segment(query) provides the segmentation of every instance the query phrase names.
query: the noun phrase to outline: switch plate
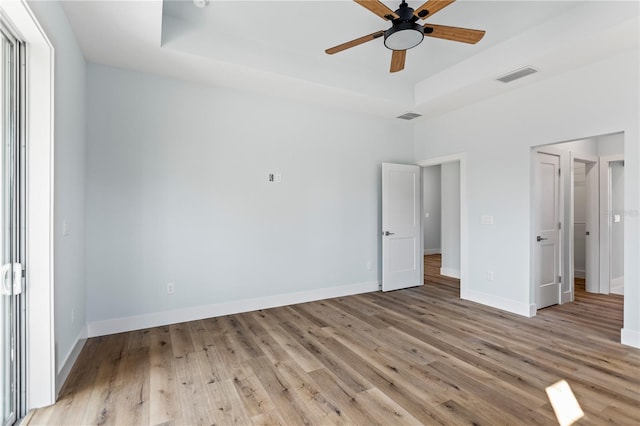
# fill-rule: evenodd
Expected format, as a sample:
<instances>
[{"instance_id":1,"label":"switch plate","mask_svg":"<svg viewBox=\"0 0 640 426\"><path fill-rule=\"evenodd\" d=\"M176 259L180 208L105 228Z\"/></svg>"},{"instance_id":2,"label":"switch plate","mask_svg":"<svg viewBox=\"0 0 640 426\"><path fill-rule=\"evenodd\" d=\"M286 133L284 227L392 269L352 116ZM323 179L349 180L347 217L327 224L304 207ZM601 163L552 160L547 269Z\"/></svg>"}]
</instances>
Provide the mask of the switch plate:
<instances>
[{"instance_id":1,"label":"switch plate","mask_svg":"<svg viewBox=\"0 0 640 426\"><path fill-rule=\"evenodd\" d=\"M282 183L282 175L279 173L268 173L267 181L270 183Z\"/></svg>"},{"instance_id":2,"label":"switch plate","mask_svg":"<svg viewBox=\"0 0 640 426\"><path fill-rule=\"evenodd\" d=\"M493 225L494 223L494 217L490 215L485 215L481 216L481 224L484 225Z\"/></svg>"},{"instance_id":3,"label":"switch plate","mask_svg":"<svg viewBox=\"0 0 640 426\"><path fill-rule=\"evenodd\" d=\"M494 275L493 271L487 271L487 280L489 281L493 281L494 279Z\"/></svg>"},{"instance_id":4,"label":"switch plate","mask_svg":"<svg viewBox=\"0 0 640 426\"><path fill-rule=\"evenodd\" d=\"M371 261L368 261L367 264L367 270L372 270L372 266L373 266Z\"/></svg>"},{"instance_id":5,"label":"switch plate","mask_svg":"<svg viewBox=\"0 0 640 426\"><path fill-rule=\"evenodd\" d=\"M430 217L430 213L428 212L425 213L425 218L429 218Z\"/></svg>"},{"instance_id":6,"label":"switch plate","mask_svg":"<svg viewBox=\"0 0 640 426\"><path fill-rule=\"evenodd\" d=\"M174 283L168 283L167 286L167 294L169 295L173 295L175 292Z\"/></svg>"},{"instance_id":7,"label":"switch plate","mask_svg":"<svg viewBox=\"0 0 640 426\"><path fill-rule=\"evenodd\" d=\"M63 236L67 236L70 235L70 225L66 220L64 221L63 222Z\"/></svg>"},{"instance_id":8,"label":"switch plate","mask_svg":"<svg viewBox=\"0 0 640 426\"><path fill-rule=\"evenodd\" d=\"M615 216L614 214L614 223L618 223L621 222L621 215L616 214Z\"/></svg>"}]
</instances>

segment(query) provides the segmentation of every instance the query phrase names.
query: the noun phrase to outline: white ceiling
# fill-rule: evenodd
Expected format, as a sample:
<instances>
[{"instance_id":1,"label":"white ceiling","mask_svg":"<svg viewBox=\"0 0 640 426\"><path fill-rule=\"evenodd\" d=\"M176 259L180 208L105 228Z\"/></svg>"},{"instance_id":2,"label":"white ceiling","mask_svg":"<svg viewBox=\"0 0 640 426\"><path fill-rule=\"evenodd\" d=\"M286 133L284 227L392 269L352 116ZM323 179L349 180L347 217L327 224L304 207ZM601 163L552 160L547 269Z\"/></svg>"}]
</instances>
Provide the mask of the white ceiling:
<instances>
[{"instance_id":1,"label":"white ceiling","mask_svg":"<svg viewBox=\"0 0 640 426\"><path fill-rule=\"evenodd\" d=\"M334 55L324 54L326 48L389 27L388 23L352 1L345 0L321 1L304 0L290 1L235 1L212 0L206 8L196 8L191 1L152 1L64 1L63 6L86 57L91 62L165 75L182 79L262 92L391 117L410 111L434 115L522 86L639 46L638 1L458 1L429 18L426 22L486 30L486 36L475 45L430 38L408 52L405 71L389 74L390 52L384 46L381 38ZM537 67L541 72L509 84L497 83L495 77L526 65ZM400 1L384 1L394 10ZM417 7L424 1L409 1L410 6Z\"/></svg>"}]
</instances>

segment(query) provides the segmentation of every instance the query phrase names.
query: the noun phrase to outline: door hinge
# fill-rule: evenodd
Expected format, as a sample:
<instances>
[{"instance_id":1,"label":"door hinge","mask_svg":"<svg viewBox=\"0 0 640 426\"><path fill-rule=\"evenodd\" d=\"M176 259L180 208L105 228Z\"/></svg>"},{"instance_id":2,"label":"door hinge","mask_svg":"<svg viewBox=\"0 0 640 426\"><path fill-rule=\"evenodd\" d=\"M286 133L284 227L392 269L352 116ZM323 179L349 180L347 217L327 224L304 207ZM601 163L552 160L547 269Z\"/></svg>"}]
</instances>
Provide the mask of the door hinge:
<instances>
[{"instance_id":1,"label":"door hinge","mask_svg":"<svg viewBox=\"0 0 640 426\"><path fill-rule=\"evenodd\" d=\"M559 222L558 224L558 228L561 229L562 229L562 222Z\"/></svg>"},{"instance_id":2,"label":"door hinge","mask_svg":"<svg viewBox=\"0 0 640 426\"><path fill-rule=\"evenodd\" d=\"M561 173L561 169L558 169L558 174L560 177Z\"/></svg>"},{"instance_id":3,"label":"door hinge","mask_svg":"<svg viewBox=\"0 0 640 426\"><path fill-rule=\"evenodd\" d=\"M586 236L590 236L590 232L588 231L586 231Z\"/></svg>"},{"instance_id":4,"label":"door hinge","mask_svg":"<svg viewBox=\"0 0 640 426\"><path fill-rule=\"evenodd\" d=\"M558 277L558 282L561 283L561 276Z\"/></svg>"}]
</instances>

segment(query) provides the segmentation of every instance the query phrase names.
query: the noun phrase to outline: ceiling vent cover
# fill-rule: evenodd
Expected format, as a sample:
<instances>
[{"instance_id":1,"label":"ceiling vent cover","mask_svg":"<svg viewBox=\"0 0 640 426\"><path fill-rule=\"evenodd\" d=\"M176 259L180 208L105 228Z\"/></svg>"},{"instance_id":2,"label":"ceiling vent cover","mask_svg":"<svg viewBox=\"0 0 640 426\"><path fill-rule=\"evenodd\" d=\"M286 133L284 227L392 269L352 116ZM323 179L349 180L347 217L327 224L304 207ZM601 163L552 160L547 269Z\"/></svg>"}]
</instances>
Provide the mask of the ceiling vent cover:
<instances>
[{"instance_id":1,"label":"ceiling vent cover","mask_svg":"<svg viewBox=\"0 0 640 426\"><path fill-rule=\"evenodd\" d=\"M524 77L538 72L538 70L532 67L528 66L514 71L507 74L496 79L500 81L504 83L508 83L510 82Z\"/></svg>"},{"instance_id":2,"label":"ceiling vent cover","mask_svg":"<svg viewBox=\"0 0 640 426\"><path fill-rule=\"evenodd\" d=\"M410 113L406 113L395 118L406 120L412 120L416 118L421 117L421 114L414 113L408 112Z\"/></svg>"}]
</instances>

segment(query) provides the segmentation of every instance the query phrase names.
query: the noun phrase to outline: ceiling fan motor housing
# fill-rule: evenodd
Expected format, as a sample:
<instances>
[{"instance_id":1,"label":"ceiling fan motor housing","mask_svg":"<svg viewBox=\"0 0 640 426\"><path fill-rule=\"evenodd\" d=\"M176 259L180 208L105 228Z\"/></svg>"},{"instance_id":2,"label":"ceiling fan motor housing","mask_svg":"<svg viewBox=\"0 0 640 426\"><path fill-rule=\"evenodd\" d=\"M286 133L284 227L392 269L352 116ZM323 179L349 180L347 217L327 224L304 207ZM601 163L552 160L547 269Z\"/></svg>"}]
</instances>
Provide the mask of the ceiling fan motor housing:
<instances>
[{"instance_id":1,"label":"ceiling fan motor housing","mask_svg":"<svg viewBox=\"0 0 640 426\"><path fill-rule=\"evenodd\" d=\"M400 18L393 20L393 26L384 32L384 43L387 48L391 50L406 50L414 47L418 45L423 41L424 35L424 27L416 23L416 18L414 15L414 9L409 7L404 1L395 12Z\"/></svg>"}]
</instances>

